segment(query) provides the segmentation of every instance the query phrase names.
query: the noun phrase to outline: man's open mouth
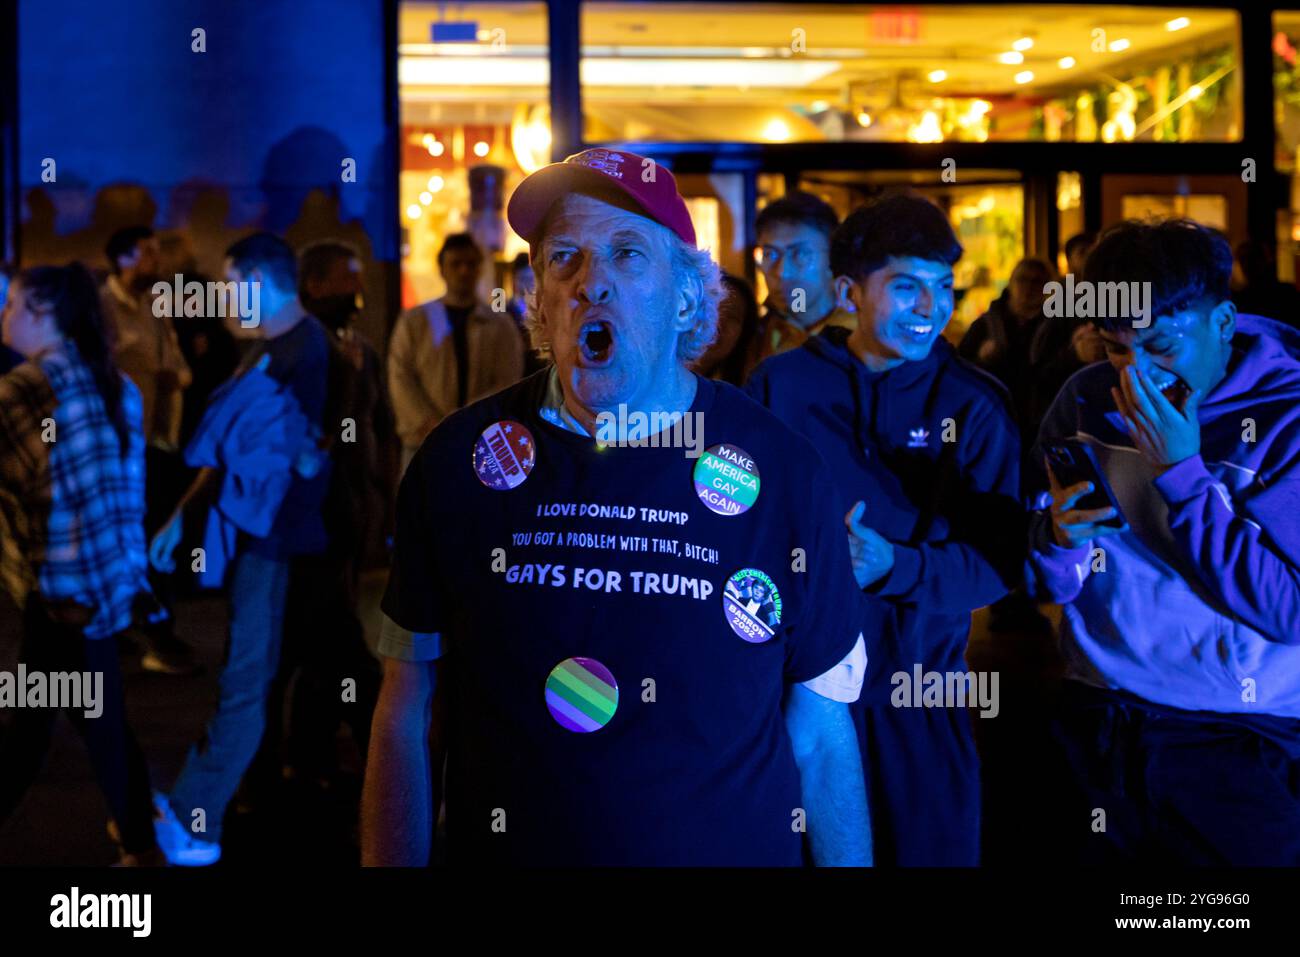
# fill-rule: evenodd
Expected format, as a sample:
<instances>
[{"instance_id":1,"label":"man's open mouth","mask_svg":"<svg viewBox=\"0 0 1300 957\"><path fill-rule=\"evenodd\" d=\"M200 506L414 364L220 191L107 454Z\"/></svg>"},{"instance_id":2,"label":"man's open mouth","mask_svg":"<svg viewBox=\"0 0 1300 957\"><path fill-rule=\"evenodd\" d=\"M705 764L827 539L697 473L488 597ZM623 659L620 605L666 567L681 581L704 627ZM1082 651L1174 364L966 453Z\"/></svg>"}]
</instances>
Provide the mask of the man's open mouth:
<instances>
[{"instance_id":1,"label":"man's open mouth","mask_svg":"<svg viewBox=\"0 0 1300 957\"><path fill-rule=\"evenodd\" d=\"M613 327L605 320L593 320L584 323L579 331L578 341L580 352L586 364L593 365L604 365L610 361L614 348Z\"/></svg>"},{"instance_id":2,"label":"man's open mouth","mask_svg":"<svg viewBox=\"0 0 1300 957\"><path fill-rule=\"evenodd\" d=\"M1176 374L1162 369L1159 373L1149 373L1148 377L1152 383L1176 409L1181 410L1191 392L1190 387Z\"/></svg>"}]
</instances>

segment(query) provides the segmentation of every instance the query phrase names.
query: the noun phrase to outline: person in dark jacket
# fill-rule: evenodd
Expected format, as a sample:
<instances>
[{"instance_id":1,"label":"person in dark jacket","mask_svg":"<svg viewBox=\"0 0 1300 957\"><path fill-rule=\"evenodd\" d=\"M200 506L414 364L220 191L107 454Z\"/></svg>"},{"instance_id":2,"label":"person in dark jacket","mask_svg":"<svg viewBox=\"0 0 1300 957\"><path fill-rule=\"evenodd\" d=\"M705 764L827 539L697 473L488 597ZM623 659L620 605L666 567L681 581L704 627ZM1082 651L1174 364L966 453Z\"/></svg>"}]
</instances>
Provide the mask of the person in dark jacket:
<instances>
[{"instance_id":1,"label":"person in dark jacket","mask_svg":"<svg viewBox=\"0 0 1300 957\"><path fill-rule=\"evenodd\" d=\"M1014 537L1025 521L1018 497L1020 444L1004 391L996 381L959 357L940 334L953 313L952 267L963 252L943 213L921 196L903 192L852 213L833 235L832 258L839 305L857 316L857 329L828 329L796 350L768 359L753 372L746 391L815 444L837 478L858 585L890 606L885 630L871 641L865 687L855 712L865 771L877 863L907 865L976 865L979 859L980 777L966 701L923 699L912 680L937 674L948 688L966 677L964 654L973 610L998 600L1016 582L1025 550ZM997 702L979 702L990 715Z\"/></svg>"},{"instance_id":2,"label":"person in dark jacket","mask_svg":"<svg viewBox=\"0 0 1300 957\"><path fill-rule=\"evenodd\" d=\"M1029 424L1034 417L1035 381L1034 346L1045 324L1043 307L1047 294L1045 287L1054 277L1054 272L1044 260L1025 257L1016 266L1007 287L986 312L972 323L958 346L958 354L998 379L1009 391L1023 434L1033 436Z\"/></svg>"}]
</instances>

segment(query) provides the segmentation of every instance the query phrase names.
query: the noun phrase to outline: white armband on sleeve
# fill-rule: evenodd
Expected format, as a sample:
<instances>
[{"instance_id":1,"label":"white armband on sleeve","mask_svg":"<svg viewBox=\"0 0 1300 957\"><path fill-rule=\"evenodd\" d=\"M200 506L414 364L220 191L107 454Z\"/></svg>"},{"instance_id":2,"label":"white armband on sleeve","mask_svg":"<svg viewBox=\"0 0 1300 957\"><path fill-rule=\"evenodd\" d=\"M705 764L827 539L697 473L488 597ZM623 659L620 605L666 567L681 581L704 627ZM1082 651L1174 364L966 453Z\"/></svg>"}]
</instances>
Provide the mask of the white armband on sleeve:
<instances>
[{"instance_id":1,"label":"white armband on sleeve","mask_svg":"<svg viewBox=\"0 0 1300 957\"><path fill-rule=\"evenodd\" d=\"M386 615L383 615L380 637L377 650L382 656L410 662L432 661L441 658L445 653L445 643L440 632L413 632L399 625Z\"/></svg>"},{"instance_id":2,"label":"white armband on sleeve","mask_svg":"<svg viewBox=\"0 0 1300 957\"><path fill-rule=\"evenodd\" d=\"M843 703L851 703L858 700L864 680L868 658L865 649L863 635L859 633L857 640L847 655L835 666L821 675L803 683L804 687L827 699Z\"/></svg>"}]
</instances>

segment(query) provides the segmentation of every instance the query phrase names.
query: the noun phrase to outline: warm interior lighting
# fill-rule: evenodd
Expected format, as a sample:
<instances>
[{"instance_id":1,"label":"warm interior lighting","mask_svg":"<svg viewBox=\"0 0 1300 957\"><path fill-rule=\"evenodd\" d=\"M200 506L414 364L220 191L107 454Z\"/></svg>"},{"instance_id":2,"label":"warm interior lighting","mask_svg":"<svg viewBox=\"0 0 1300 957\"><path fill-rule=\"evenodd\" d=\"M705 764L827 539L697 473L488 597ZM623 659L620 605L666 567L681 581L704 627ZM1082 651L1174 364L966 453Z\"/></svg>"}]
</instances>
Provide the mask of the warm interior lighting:
<instances>
[{"instance_id":1,"label":"warm interior lighting","mask_svg":"<svg viewBox=\"0 0 1300 957\"><path fill-rule=\"evenodd\" d=\"M441 191L445 185L443 177L436 175L431 176L427 183L428 190L435 193Z\"/></svg>"},{"instance_id":2,"label":"warm interior lighting","mask_svg":"<svg viewBox=\"0 0 1300 957\"><path fill-rule=\"evenodd\" d=\"M815 113L823 112L828 109L828 103L823 100L816 100L811 105L811 111Z\"/></svg>"},{"instance_id":3,"label":"warm interior lighting","mask_svg":"<svg viewBox=\"0 0 1300 957\"><path fill-rule=\"evenodd\" d=\"M764 139L774 142L779 142L786 141L790 138L791 132L789 126L785 121L778 118L774 118L767 123L764 128L762 134Z\"/></svg>"},{"instance_id":4,"label":"warm interior lighting","mask_svg":"<svg viewBox=\"0 0 1300 957\"><path fill-rule=\"evenodd\" d=\"M549 124L549 109L544 103L532 106L520 105L516 110L511 126L511 147L516 161L525 174L530 174L550 162L550 151L552 139Z\"/></svg>"},{"instance_id":5,"label":"warm interior lighting","mask_svg":"<svg viewBox=\"0 0 1300 957\"><path fill-rule=\"evenodd\" d=\"M600 87L696 87L700 86L782 88L806 86L840 70L843 65L840 61L803 59L777 60L736 58L670 57L585 57L580 64L582 84ZM542 57L463 56L403 56L399 58L399 85L465 88L470 86L547 88L549 81L549 61Z\"/></svg>"},{"instance_id":6,"label":"warm interior lighting","mask_svg":"<svg viewBox=\"0 0 1300 957\"><path fill-rule=\"evenodd\" d=\"M489 151L489 144L484 141L477 141L472 148L475 155L481 158L486 157Z\"/></svg>"},{"instance_id":7,"label":"warm interior lighting","mask_svg":"<svg viewBox=\"0 0 1300 957\"><path fill-rule=\"evenodd\" d=\"M907 132L908 141L917 143L942 142L944 138L937 113L928 110L923 113L920 121L910 126Z\"/></svg>"},{"instance_id":8,"label":"warm interior lighting","mask_svg":"<svg viewBox=\"0 0 1300 957\"><path fill-rule=\"evenodd\" d=\"M1177 17L1166 22L1165 27L1167 31L1174 32L1185 28L1190 25L1190 19L1186 17Z\"/></svg>"},{"instance_id":9,"label":"warm interior lighting","mask_svg":"<svg viewBox=\"0 0 1300 957\"><path fill-rule=\"evenodd\" d=\"M421 207L417 204L412 204L407 207L406 212L408 219L418 219L422 213Z\"/></svg>"},{"instance_id":10,"label":"warm interior lighting","mask_svg":"<svg viewBox=\"0 0 1300 957\"><path fill-rule=\"evenodd\" d=\"M1025 70L1015 74L1014 79L1017 84L1024 84L1030 82L1034 79L1034 75L1032 71Z\"/></svg>"},{"instance_id":11,"label":"warm interior lighting","mask_svg":"<svg viewBox=\"0 0 1300 957\"><path fill-rule=\"evenodd\" d=\"M1121 52L1128 49L1131 45L1130 41L1125 38L1120 38L1109 43L1108 48L1110 52Z\"/></svg>"},{"instance_id":12,"label":"warm interior lighting","mask_svg":"<svg viewBox=\"0 0 1300 957\"><path fill-rule=\"evenodd\" d=\"M419 201L422 206L428 206L432 201L433 197L432 192L424 191L419 194Z\"/></svg>"},{"instance_id":13,"label":"warm interior lighting","mask_svg":"<svg viewBox=\"0 0 1300 957\"><path fill-rule=\"evenodd\" d=\"M1187 90L1187 96L1192 99L1199 98L1204 92L1203 87L1199 84L1194 84Z\"/></svg>"},{"instance_id":14,"label":"warm interior lighting","mask_svg":"<svg viewBox=\"0 0 1300 957\"><path fill-rule=\"evenodd\" d=\"M1072 69L1076 64L1075 58L1068 56L1058 59L1058 67L1061 69Z\"/></svg>"},{"instance_id":15,"label":"warm interior lighting","mask_svg":"<svg viewBox=\"0 0 1300 957\"><path fill-rule=\"evenodd\" d=\"M1016 51L1023 52L1030 49L1034 46L1033 38L1025 37L1015 41L1012 45L1012 49Z\"/></svg>"},{"instance_id":16,"label":"warm interior lighting","mask_svg":"<svg viewBox=\"0 0 1300 957\"><path fill-rule=\"evenodd\" d=\"M928 75L928 80L932 83L937 83L941 82L947 78L947 72L941 69L932 70Z\"/></svg>"},{"instance_id":17,"label":"warm interior lighting","mask_svg":"<svg viewBox=\"0 0 1300 957\"><path fill-rule=\"evenodd\" d=\"M998 58L1001 63L1008 65L1018 65L1024 62L1024 58L1022 53L1015 51L1001 53Z\"/></svg>"},{"instance_id":18,"label":"warm interior lighting","mask_svg":"<svg viewBox=\"0 0 1300 957\"><path fill-rule=\"evenodd\" d=\"M441 156L445 150L444 144L436 140L435 140L430 144L426 144L429 154L434 157Z\"/></svg>"},{"instance_id":19,"label":"warm interior lighting","mask_svg":"<svg viewBox=\"0 0 1300 957\"><path fill-rule=\"evenodd\" d=\"M865 128L870 126L873 121L872 115L864 110L858 112L856 118L859 125Z\"/></svg>"}]
</instances>

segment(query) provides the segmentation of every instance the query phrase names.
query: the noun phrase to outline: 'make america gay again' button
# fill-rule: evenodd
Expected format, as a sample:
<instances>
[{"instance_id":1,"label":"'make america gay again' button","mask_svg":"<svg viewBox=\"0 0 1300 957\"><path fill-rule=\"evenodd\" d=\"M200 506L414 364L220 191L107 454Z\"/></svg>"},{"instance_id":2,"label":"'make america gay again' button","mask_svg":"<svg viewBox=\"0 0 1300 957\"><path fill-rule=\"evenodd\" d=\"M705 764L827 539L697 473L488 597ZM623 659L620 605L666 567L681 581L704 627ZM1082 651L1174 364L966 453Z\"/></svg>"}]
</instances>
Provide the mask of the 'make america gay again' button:
<instances>
[{"instance_id":1,"label":"'make america gay again' button","mask_svg":"<svg viewBox=\"0 0 1300 957\"><path fill-rule=\"evenodd\" d=\"M730 516L741 514L751 508L760 493L760 475L754 460L741 448L728 444L719 444L707 450L698 460L692 472L696 493L707 508L719 515Z\"/></svg>"}]
</instances>

